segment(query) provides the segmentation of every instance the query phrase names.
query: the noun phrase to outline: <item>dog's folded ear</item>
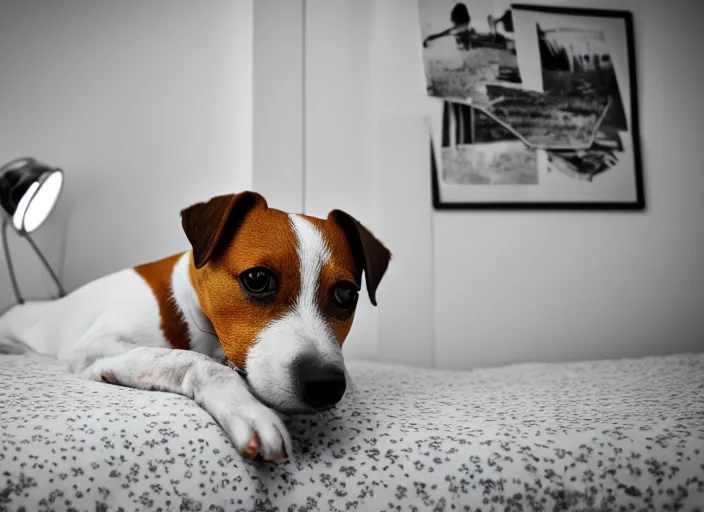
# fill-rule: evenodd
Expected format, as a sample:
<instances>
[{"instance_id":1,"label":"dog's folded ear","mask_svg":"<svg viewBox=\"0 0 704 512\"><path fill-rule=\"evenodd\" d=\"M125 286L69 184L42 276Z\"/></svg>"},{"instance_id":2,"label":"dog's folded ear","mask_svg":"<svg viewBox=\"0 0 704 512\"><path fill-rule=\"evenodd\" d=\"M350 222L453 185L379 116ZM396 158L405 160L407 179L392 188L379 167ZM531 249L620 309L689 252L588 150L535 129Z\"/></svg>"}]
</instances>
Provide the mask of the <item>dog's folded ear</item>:
<instances>
[{"instance_id":1,"label":"dog's folded ear","mask_svg":"<svg viewBox=\"0 0 704 512\"><path fill-rule=\"evenodd\" d=\"M182 227L192 247L195 268L200 268L213 258L232 241L238 229L248 212L258 206L267 208L267 204L264 198L258 193L247 191L236 194L230 194L213 197L208 201L194 204L182 210L181 215Z\"/></svg>"},{"instance_id":2,"label":"dog's folded ear","mask_svg":"<svg viewBox=\"0 0 704 512\"><path fill-rule=\"evenodd\" d=\"M368 294L371 303L376 307L376 291L388 267L392 255L390 251L363 225L352 216L341 210L332 210L327 217L337 222L344 231L353 252L354 257L357 263L364 271Z\"/></svg>"}]
</instances>

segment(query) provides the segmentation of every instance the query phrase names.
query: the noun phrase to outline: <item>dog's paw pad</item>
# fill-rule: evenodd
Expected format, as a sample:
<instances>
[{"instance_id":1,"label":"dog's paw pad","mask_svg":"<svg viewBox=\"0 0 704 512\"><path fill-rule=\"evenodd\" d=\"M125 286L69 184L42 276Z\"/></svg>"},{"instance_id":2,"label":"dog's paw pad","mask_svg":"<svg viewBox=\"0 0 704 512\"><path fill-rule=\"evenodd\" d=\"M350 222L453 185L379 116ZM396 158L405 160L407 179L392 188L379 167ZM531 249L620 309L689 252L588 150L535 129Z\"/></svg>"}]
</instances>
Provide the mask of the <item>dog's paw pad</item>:
<instances>
[{"instance_id":1,"label":"dog's paw pad","mask_svg":"<svg viewBox=\"0 0 704 512\"><path fill-rule=\"evenodd\" d=\"M99 372L99 376L100 380L106 383L118 385L119 383L114 373L108 370L102 370L104 371Z\"/></svg>"},{"instance_id":2,"label":"dog's paw pad","mask_svg":"<svg viewBox=\"0 0 704 512\"><path fill-rule=\"evenodd\" d=\"M242 455L248 458L253 459L259 454L260 442L258 434L254 432L248 444L244 448L241 452Z\"/></svg>"}]
</instances>

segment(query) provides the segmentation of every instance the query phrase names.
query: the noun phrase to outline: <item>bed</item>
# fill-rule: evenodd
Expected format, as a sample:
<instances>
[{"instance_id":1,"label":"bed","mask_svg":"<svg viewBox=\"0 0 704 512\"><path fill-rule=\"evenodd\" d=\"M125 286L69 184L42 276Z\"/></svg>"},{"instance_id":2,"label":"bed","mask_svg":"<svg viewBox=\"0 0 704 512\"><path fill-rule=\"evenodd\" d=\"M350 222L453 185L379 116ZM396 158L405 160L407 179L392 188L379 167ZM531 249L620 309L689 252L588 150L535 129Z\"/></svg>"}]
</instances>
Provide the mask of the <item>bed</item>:
<instances>
[{"instance_id":1,"label":"bed","mask_svg":"<svg viewBox=\"0 0 704 512\"><path fill-rule=\"evenodd\" d=\"M462 372L429 370L362 362L347 363L355 387L336 409L315 417L298 417L288 420L296 452L282 465L242 461L209 415L186 398L172 394L142 391L82 380L65 372L57 362L37 356L18 355L0 356L0 510L17 511L311 511L317 510L406 511L702 510L704 506L704 353L565 364L526 364Z\"/></svg>"}]
</instances>

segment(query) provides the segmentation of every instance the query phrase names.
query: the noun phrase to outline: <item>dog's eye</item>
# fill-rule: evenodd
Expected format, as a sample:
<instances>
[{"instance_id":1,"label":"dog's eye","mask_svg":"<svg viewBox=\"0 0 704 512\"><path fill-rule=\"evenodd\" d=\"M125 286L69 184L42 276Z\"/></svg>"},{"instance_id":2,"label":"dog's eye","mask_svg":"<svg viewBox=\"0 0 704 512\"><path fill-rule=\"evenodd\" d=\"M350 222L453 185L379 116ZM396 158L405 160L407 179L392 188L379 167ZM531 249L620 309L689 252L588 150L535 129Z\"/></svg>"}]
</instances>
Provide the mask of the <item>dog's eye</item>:
<instances>
[{"instance_id":1,"label":"dog's eye","mask_svg":"<svg viewBox=\"0 0 704 512\"><path fill-rule=\"evenodd\" d=\"M274 295L277 290L277 281L275 275L268 269L258 267L246 271L241 274L239 280L245 291L254 296L260 298L265 298Z\"/></svg>"},{"instance_id":2,"label":"dog's eye","mask_svg":"<svg viewBox=\"0 0 704 512\"><path fill-rule=\"evenodd\" d=\"M336 285L333 291L333 301L337 307L348 310L352 309L356 306L358 298L358 288L351 283L344 282Z\"/></svg>"}]
</instances>

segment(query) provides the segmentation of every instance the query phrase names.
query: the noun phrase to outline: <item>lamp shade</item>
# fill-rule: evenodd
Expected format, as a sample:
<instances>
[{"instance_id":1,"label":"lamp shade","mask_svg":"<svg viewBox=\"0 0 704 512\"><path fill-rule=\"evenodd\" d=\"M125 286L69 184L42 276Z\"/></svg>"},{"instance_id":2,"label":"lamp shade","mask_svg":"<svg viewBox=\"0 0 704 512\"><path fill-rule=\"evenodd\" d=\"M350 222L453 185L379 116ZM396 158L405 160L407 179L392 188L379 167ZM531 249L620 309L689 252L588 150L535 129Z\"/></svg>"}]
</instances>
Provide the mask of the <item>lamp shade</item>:
<instances>
[{"instance_id":1,"label":"lamp shade","mask_svg":"<svg viewBox=\"0 0 704 512\"><path fill-rule=\"evenodd\" d=\"M0 170L0 207L11 217L14 228L21 233L31 233L40 227L51 213L61 192L63 184L63 173L61 169L49 166L32 158L20 158L5 164Z\"/></svg>"}]
</instances>

